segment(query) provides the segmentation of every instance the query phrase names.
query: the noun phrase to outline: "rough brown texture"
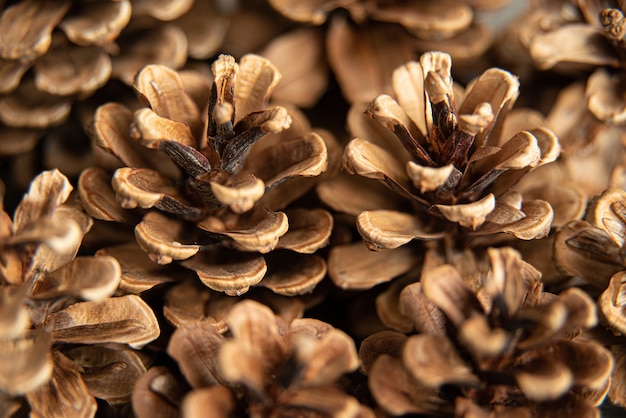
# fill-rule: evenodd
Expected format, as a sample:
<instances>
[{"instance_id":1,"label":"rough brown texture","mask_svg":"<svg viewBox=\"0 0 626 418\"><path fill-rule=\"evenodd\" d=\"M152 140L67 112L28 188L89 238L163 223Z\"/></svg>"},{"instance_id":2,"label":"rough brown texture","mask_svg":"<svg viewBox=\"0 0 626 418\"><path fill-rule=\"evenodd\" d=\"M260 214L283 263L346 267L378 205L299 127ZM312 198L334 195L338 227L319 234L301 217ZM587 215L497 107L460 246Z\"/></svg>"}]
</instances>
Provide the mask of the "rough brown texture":
<instances>
[{"instance_id":1,"label":"rough brown texture","mask_svg":"<svg viewBox=\"0 0 626 418\"><path fill-rule=\"evenodd\" d=\"M625 1L615 0L0 0L0 417L90 418L219 417L387 418L407 415L453 418L620 417L626 407L626 269L624 245L626 226Z\"/></svg>"}]
</instances>

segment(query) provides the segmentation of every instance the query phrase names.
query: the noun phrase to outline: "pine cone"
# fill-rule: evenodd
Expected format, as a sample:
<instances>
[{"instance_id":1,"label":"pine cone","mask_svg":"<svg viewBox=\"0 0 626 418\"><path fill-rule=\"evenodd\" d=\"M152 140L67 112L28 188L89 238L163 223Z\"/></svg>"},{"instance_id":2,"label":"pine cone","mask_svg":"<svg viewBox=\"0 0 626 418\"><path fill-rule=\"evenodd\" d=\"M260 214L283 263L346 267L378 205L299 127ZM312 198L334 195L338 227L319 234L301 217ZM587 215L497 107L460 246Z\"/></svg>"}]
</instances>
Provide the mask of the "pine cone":
<instances>
[{"instance_id":1,"label":"pine cone","mask_svg":"<svg viewBox=\"0 0 626 418\"><path fill-rule=\"evenodd\" d=\"M270 62L258 56L248 54L237 64L231 56L221 56L213 65L214 79L211 89L204 77L196 73L180 74L161 66L148 66L137 75L135 87L141 98L148 106L134 112L118 103L103 105L96 114L94 131L97 143L117 156L125 166L115 170L107 198L109 206L103 209L97 194L106 190L107 174L94 169L83 173L79 186L83 203L94 218L134 223L127 213L117 205L116 200L126 209L149 209L135 228L136 241L156 261L164 265L180 259L184 266L195 271L209 288L231 294L241 294L260 282L278 293L291 295L309 292L324 276L327 267L321 257L311 254L327 243L332 226L330 213L320 209L284 208L314 185L317 176L327 168L327 142L332 143L331 134L310 132L306 119L299 117L293 130L288 130L292 122L290 112L282 106L266 107L270 93L281 77ZM279 261L288 254L291 259L289 263Z\"/></svg>"},{"instance_id":2,"label":"pine cone","mask_svg":"<svg viewBox=\"0 0 626 418\"><path fill-rule=\"evenodd\" d=\"M400 294L400 310L409 318L420 333L408 336L392 331L371 335L361 346L360 355L373 395L383 410L394 416L411 413L461 417L490 416L503 417L507 416L542 417L596 414L595 407L601 403L608 391L613 362L610 352L601 345L582 336L580 332L597 324L594 301L581 290L573 288L556 295L543 292L539 273L510 249L488 250L491 267L481 278L479 288L473 291L455 267L445 264L425 272L420 281L404 288Z\"/></svg>"},{"instance_id":3,"label":"pine cone","mask_svg":"<svg viewBox=\"0 0 626 418\"><path fill-rule=\"evenodd\" d=\"M393 79L396 99L386 95L379 96L367 107L366 114L395 135L391 135L358 115L355 108L348 120L355 138L345 147L342 165L348 173L379 181L388 187L382 190L362 181L343 176L320 186L320 197L332 207L355 215L357 228L368 247L373 250L399 249L396 273L413 264L411 252L400 248L414 240L440 240L448 236L449 245L462 247L501 241L504 234L523 240L542 238L548 234L554 211L549 203L540 199L523 200L523 195L513 187L523 176L536 167L552 162L559 156L559 142L549 129L522 118L515 117L516 111L511 111L519 86L517 79L508 72L498 69L489 69L469 85L465 93L452 83L450 55L434 52L423 55L419 63L411 62L397 69ZM331 276L342 285L351 286L350 271L331 253ZM342 201L340 190L349 188L362 198L347 202ZM357 258L363 256L363 250L353 247L335 251L344 251L343 257ZM392 257L387 254L378 256L378 260Z\"/></svg>"},{"instance_id":4,"label":"pine cone","mask_svg":"<svg viewBox=\"0 0 626 418\"><path fill-rule=\"evenodd\" d=\"M473 65L477 60L492 45L493 37L491 31L476 18L479 10L497 8L504 5L504 1L465 1L449 0L436 2L374 1L369 0L349 1L309 1L273 0L269 3L283 15L302 24L313 25L317 28L299 28L276 38L261 54L270 58L292 83L287 84L292 90L277 91L278 97L305 106L314 104L327 87L326 66L327 60L339 83L344 97L351 103L367 102L377 94L391 92L390 80L392 71L401 64L416 58L414 51L424 52L435 49L450 53L458 63L459 71L462 64ZM294 57L302 57L298 62L312 65L294 65ZM349 19L340 13L338 9L346 9Z\"/></svg>"},{"instance_id":5,"label":"pine cone","mask_svg":"<svg viewBox=\"0 0 626 418\"><path fill-rule=\"evenodd\" d=\"M229 331L222 334L206 322L191 323L177 329L170 340L167 351L174 358L191 389L182 402L181 412L188 417L208 415L217 417L238 416L264 417L269 416L324 416L373 417L372 412L342 390L337 383L341 376L356 369L358 360L354 342L343 332L319 320L308 318L297 318L287 322L277 316L267 307L254 301L241 301L234 305L225 319ZM147 374L145 380L135 388L135 409L139 416L150 416L156 413L155 406L162 404ZM168 374L162 369L150 373L152 377Z\"/></svg>"},{"instance_id":6,"label":"pine cone","mask_svg":"<svg viewBox=\"0 0 626 418\"><path fill-rule=\"evenodd\" d=\"M136 295L112 297L120 281L120 266L113 257L76 256L84 235L93 222L70 198L72 186L58 170L43 173L33 180L29 191L19 205L12 220L5 212L1 212L3 231L0 241L0 253L3 263L0 291L0 321L3 325L0 334L0 393L3 397L24 396L13 400L15 409L25 399L33 415L56 417L74 415L79 408L83 417L94 417L97 408L95 396L113 403L129 402L133 384L146 368L142 359L133 348L138 349L159 336L159 326L153 312L143 300ZM106 347L109 343L119 344L118 348ZM115 363L118 371L108 368Z\"/></svg>"}]
</instances>

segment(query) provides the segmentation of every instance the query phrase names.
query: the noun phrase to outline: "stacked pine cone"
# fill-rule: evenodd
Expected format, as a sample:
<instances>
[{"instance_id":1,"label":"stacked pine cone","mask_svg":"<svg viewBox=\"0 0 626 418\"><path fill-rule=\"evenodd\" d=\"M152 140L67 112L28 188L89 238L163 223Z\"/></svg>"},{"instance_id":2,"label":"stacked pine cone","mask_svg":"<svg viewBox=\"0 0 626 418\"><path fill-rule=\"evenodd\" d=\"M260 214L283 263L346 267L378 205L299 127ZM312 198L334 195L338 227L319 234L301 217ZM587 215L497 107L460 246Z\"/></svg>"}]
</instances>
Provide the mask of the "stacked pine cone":
<instances>
[{"instance_id":1,"label":"stacked pine cone","mask_svg":"<svg viewBox=\"0 0 626 418\"><path fill-rule=\"evenodd\" d=\"M443 417L595 417L621 413L626 406L626 201L625 4L607 1L403 0L159 0L29 0L0 2L0 417L387 417L411 415Z\"/></svg>"}]
</instances>

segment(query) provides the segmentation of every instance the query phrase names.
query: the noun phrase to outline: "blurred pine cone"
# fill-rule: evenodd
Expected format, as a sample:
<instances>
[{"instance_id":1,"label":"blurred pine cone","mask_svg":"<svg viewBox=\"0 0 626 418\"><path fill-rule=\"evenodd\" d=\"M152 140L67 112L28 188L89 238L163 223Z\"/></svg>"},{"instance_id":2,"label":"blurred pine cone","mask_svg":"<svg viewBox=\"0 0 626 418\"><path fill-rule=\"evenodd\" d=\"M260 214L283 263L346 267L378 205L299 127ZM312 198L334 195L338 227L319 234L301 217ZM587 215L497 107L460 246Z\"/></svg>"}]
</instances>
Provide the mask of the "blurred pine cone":
<instances>
[{"instance_id":1,"label":"blurred pine cone","mask_svg":"<svg viewBox=\"0 0 626 418\"><path fill-rule=\"evenodd\" d=\"M392 71L401 64L416 58L416 53L437 49L451 54L457 63L460 73L462 64L470 67L480 59L492 44L493 36L490 29L477 18L480 10L492 10L505 6L507 0L479 1L449 0L436 2L422 1L386 1L364 0L350 1L271 0L270 4L282 14L304 26L277 37L260 54L269 57L284 74L287 81L283 87L278 89L276 98L289 101L302 106L312 106L328 87L327 61L339 83L344 97L351 103L367 102L380 93L391 93L390 79Z\"/></svg>"},{"instance_id":2,"label":"blurred pine cone","mask_svg":"<svg viewBox=\"0 0 626 418\"><path fill-rule=\"evenodd\" d=\"M166 376L175 383L176 375L164 368L151 369L135 388L134 407L138 417L154 416L157 410L177 411L166 399L175 399L181 403L180 410L185 417L207 416L215 417L320 416L373 417L373 413L342 389L339 381L343 375L358 368L358 359L354 342L342 331L320 320L309 318L298 318L288 321L275 315L267 306L249 300L236 303L225 318L228 331L222 334L206 322L189 323L177 329L170 339L167 352L176 362L192 391L180 394L181 383L168 385L162 393L154 382Z\"/></svg>"},{"instance_id":3,"label":"blurred pine cone","mask_svg":"<svg viewBox=\"0 0 626 418\"><path fill-rule=\"evenodd\" d=\"M445 264L422 273L421 281L405 287L400 294L400 309L413 324L419 333L407 336L394 331L385 331L371 336L361 344L360 353L363 368L368 374L371 391L379 406L388 414L396 416L408 413L461 417L508 417L594 416L608 390L613 363L612 355L601 344L587 339L580 332L596 325L597 317L593 300L581 290L573 288L556 295L542 291L539 272L523 261L514 250L504 248L489 250L490 268L479 278L480 286L473 290L454 266Z\"/></svg>"},{"instance_id":4,"label":"blurred pine cone","mask_svg":"<svg viewBox=\"0 0 626 418\"><path fill-rule=\"evenodd\" d=\"M503 53L511 55L503 59L509 64L518 65L521 72L533 67L542 71L551 70L579 79L586 79L586 100L590 112L602 122L613 124L622 124L626 119L626 103L624 102L626 58L624 7L623 2L602 2L587 0L574 1L570 0L548 1L534 1L527 12L518 18L510 28L505 41L501 46Z\"/></svg>"},{"instance_id":5,"label":"blurred pine cone","mask_svg":"<svg viewBox=\"0 0 626 418\"><path fill-rule=\"evenodd\" d=\"M139 296L112 297L120 280L120 266L113 257L76 256L84 235L92 225L91 219L83 212L70 195L72 186L58 170L42 173L34 179L28 192L18 206L12 220L5 211L0 211L2 230L0 237L0 258L2 262L0 272L0 405L8 417L18 410L30 410L33 416L75 416L78 409L82 417L94 417L97 408L95 396L117 405L129 402L133 384L146 369L148 357L135 351L159 336L159 326L153 312Z\"/></svg>"}]
</instances>

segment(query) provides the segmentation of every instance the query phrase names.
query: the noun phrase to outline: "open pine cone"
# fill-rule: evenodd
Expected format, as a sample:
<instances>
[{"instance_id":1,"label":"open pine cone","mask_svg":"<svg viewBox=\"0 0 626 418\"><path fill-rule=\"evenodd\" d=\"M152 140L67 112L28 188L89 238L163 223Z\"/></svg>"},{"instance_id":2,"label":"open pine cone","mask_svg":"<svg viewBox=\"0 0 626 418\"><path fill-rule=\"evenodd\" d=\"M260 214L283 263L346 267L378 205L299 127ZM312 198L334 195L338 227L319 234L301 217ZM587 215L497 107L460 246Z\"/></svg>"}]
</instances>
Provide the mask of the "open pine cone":
<instances>
[{"instance_id":1,"label":"open pine cone","mask_svg":"<svg viewBox=\"0 0 626 418\"><path fill-rule=\"evenodd\" d=\"M88 212L98 219L136 224L133 216L142 216L135 228L137 243L156 261L164 265L176 261L195 271L207 287L230 294L240 294L259 283L279 293L290 295L309 292L326 275L325 261L312 253L327 243L332 227L332 217L322 209L285 208L315 184L315 178L327 168L327 142L333 143L329 133L311 131L306 120L291 112L297 120L291 130L292 117L286 108L279 106L267 107L270 94L281 76L270 62L256 55L246 55L238 65L232 57L223 55L212 64L214 79L210 88L208 79L195 72L178 73L162 66L147 66L136 77L135 88L141 100L148 106L132 111L121 104L109 103L99 108L95 117L94 136L98 144L115 155L123 164L113 173L111 191L107 173L96 168L85 170L79 183L82 201ZM121 208L117 202L125 209L136 209L133 215ZM290 258L289 264L281 261L286 256ZM150 209L144 215L139 209Z\"/></svg>"},{"instance_id":2,"label":"open pine cone","mask_svg":"<svg viewBox=\"0 0 626 418\"><path fill-rule=\"evenodd\" d=\"M423 54L419 63L411 62L397 69L393 77L395 96L381 95L372 101L365 113L376 122L359 117L354 108L348 121L355 137L344 149L343 166L348 173L379 181L387 187L379 188L351 176L341 176L320 186L318 190L323 200L333 208L356 216L356 225L367 246L372 250L397 249L414 240L437 240L446 237L455 244L477 240L484 244L502 239L502 235L524 240L546 237L554 214L549 202L539 199L526 199L513 187L523 176L534 168L553 161L558 157L560 149L556 136L548 129L522 117L516 117L516 110L511 110L519 89L518 80L508 72L493 68L486 71L464 90L451 82L451 56L438 52ZM330 264L337 260L337 268L331 265L331 277L347 269L331 254ZM346 189L361 197L347 202L341 199L342 191ZM357 247L339 249L347 256L364 253ZM411 256L407 254L397 256L410 263ZM385 132L377 123L393 133ZM387 254L378 258L383 259L392 256Z\"/></svg>"},{"instance_id":3,"label":"open pine cone","mask_svg":"<svg viewBox=\"0 0 626 418\"><path fill-rule=\"evenodd\" d=\"M400 294L400 310L412 321L419 334L407 335L393 331L384 331L371 336L361 344L360 353L364 371L368 373L370 389L379 406L387 413L396 416L408 413L461 417L518 417L593 416L608 391L613 362L612 354L600 344L582 337L581 332L596 325L597 317L593 300L581 290L573 288L556 295L543 292L539 273L510 248L488 250L491 267L481 278L481 285L473 291L455 267L445 264L425 272L420 281L404 288Z\"/></svg>"}]
</instances>

